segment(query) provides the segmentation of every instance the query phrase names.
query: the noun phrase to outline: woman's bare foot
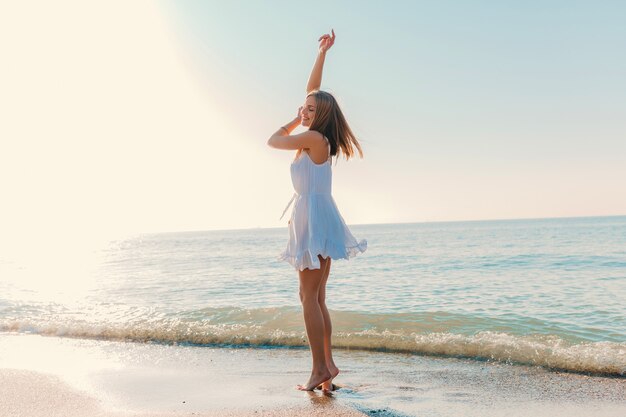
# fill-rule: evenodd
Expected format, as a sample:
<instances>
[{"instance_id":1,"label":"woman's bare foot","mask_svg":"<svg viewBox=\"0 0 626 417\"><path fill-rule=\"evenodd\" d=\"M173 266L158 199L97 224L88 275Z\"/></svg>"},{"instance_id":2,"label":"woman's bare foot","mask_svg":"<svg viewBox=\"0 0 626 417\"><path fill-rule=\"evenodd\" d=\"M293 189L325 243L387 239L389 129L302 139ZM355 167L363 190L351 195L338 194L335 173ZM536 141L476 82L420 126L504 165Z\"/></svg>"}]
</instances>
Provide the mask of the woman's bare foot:
<instances>
[{"instance_id":1,"label":"woman's bare foot","mask_svg":"<svg viewBox=\"0 0 626 417\"><path fill-rule=\"evenodd\" d=\"M321 372L312 372L311 376L308 381L306 385L297 385L297 389L305 391L313 391L315 387L320 385L323 381L329 380L332 376L328 369L326 367L325 370Z\"/></svg>"},{"instance_id":2,"label":"woman's bare foot","mask_svg":"<svg viewBox=\"0 0 626 417\"><path fill-rule=\"evenodd\" d=\"M339 374L339 370L334 364L328 367L329 371L331 374L331 378L325 381L320 385L315 388L319 389L321 388L324 391L332 391L334 388L334 384L332 384L332 380Z\"/></svg>"}]
</instances>

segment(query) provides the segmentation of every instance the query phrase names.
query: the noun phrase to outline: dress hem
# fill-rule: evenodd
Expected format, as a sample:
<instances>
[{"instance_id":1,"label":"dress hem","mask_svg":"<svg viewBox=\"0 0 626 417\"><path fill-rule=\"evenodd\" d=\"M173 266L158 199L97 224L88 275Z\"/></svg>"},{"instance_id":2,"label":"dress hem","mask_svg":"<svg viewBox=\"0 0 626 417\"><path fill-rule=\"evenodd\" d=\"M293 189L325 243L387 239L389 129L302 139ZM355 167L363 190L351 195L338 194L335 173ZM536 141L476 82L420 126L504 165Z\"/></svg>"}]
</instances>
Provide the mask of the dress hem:
<instances>
[{"instance_id":1,"label":"dress hem","mask_svg":"<svg viewBox=\"0 0 626 417\"><path fill-rule=\"evenodd\" d=\"M323 258L340 259L344 259L348 260L358 254L366 251L367 247L367 240L363 239L354 246L347 246L344 253L337 253L334 251L329 251L324 249L320 250L305 250L299 255L292 255L285 251L278 255L277 260L285 261L292 265L296 270L301 271L305 269L320 269L321 267L317 255L321 255Z\"/></svg>"}]
</instances>

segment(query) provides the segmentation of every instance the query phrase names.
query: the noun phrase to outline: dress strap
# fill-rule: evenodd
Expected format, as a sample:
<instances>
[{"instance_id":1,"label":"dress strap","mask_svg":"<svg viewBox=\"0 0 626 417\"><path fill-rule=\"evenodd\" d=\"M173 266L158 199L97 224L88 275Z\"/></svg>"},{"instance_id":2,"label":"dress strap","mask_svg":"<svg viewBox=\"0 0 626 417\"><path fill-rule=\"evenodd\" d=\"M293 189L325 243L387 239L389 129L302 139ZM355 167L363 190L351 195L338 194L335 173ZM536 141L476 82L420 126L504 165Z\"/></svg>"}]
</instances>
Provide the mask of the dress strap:
<instances>
[{"instance_id":1,"label":"dress strap","mask_svg":"<svg viewBox=\"0 0 626 417\"><path fill-rule=\"evenodd\" d=\"M282 219L285 213L288 209L292 203L295 198L296 198L298 194L296 193L294 193L291 199L285 208L279 220L283 220Z\"/></svg>"}]
</instances>

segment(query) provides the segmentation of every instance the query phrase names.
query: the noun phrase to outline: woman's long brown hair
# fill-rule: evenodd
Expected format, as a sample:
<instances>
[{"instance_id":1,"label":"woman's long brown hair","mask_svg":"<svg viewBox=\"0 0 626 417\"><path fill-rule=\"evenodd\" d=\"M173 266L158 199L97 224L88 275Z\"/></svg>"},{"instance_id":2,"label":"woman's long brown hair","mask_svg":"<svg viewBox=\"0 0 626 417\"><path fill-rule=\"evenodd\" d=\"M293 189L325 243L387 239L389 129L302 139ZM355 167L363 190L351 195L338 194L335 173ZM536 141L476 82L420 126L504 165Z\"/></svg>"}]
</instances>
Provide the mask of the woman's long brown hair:
<instances>
[{"instance_id":1,"label":"woman's long brown hair","mask_svg":"<svg viewBox=\"0 0 626 417\"><path fill-rule=\"evenodd\" d=\"M314 130L320 132L328 138L331 146L330 155L335 157L339 152L343 153L347 160L354 156L356 147L361 158L363 158L363 153L360 144L350 128L336 100L332 94L321 90L313 90L306 97L313 96L316 104L315 115L309 130Z\"/></svg>"}]
</instances>

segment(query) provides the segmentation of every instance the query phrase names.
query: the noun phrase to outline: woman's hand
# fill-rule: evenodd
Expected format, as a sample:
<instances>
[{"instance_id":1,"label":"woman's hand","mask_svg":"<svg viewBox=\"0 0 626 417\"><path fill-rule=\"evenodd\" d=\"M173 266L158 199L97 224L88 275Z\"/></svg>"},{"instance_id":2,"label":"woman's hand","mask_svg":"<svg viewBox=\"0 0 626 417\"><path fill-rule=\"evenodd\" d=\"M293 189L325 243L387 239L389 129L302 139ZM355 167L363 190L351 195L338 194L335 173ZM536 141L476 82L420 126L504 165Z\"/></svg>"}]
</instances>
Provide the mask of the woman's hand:
<instances>
[{"instance_id":1,"label":"woman's hand","mask_svg":"<svg viewBox=\"0 0 626 417\"><path fill-rule=\"evenodd\" d=\"M330 49L334 43L335 39L334 29L331 29L332 36L328 34L325 34L321 36L318 40L320 42L319 47L319 51L320 53L324 53Z\"/></svg>"}]
</instances>

